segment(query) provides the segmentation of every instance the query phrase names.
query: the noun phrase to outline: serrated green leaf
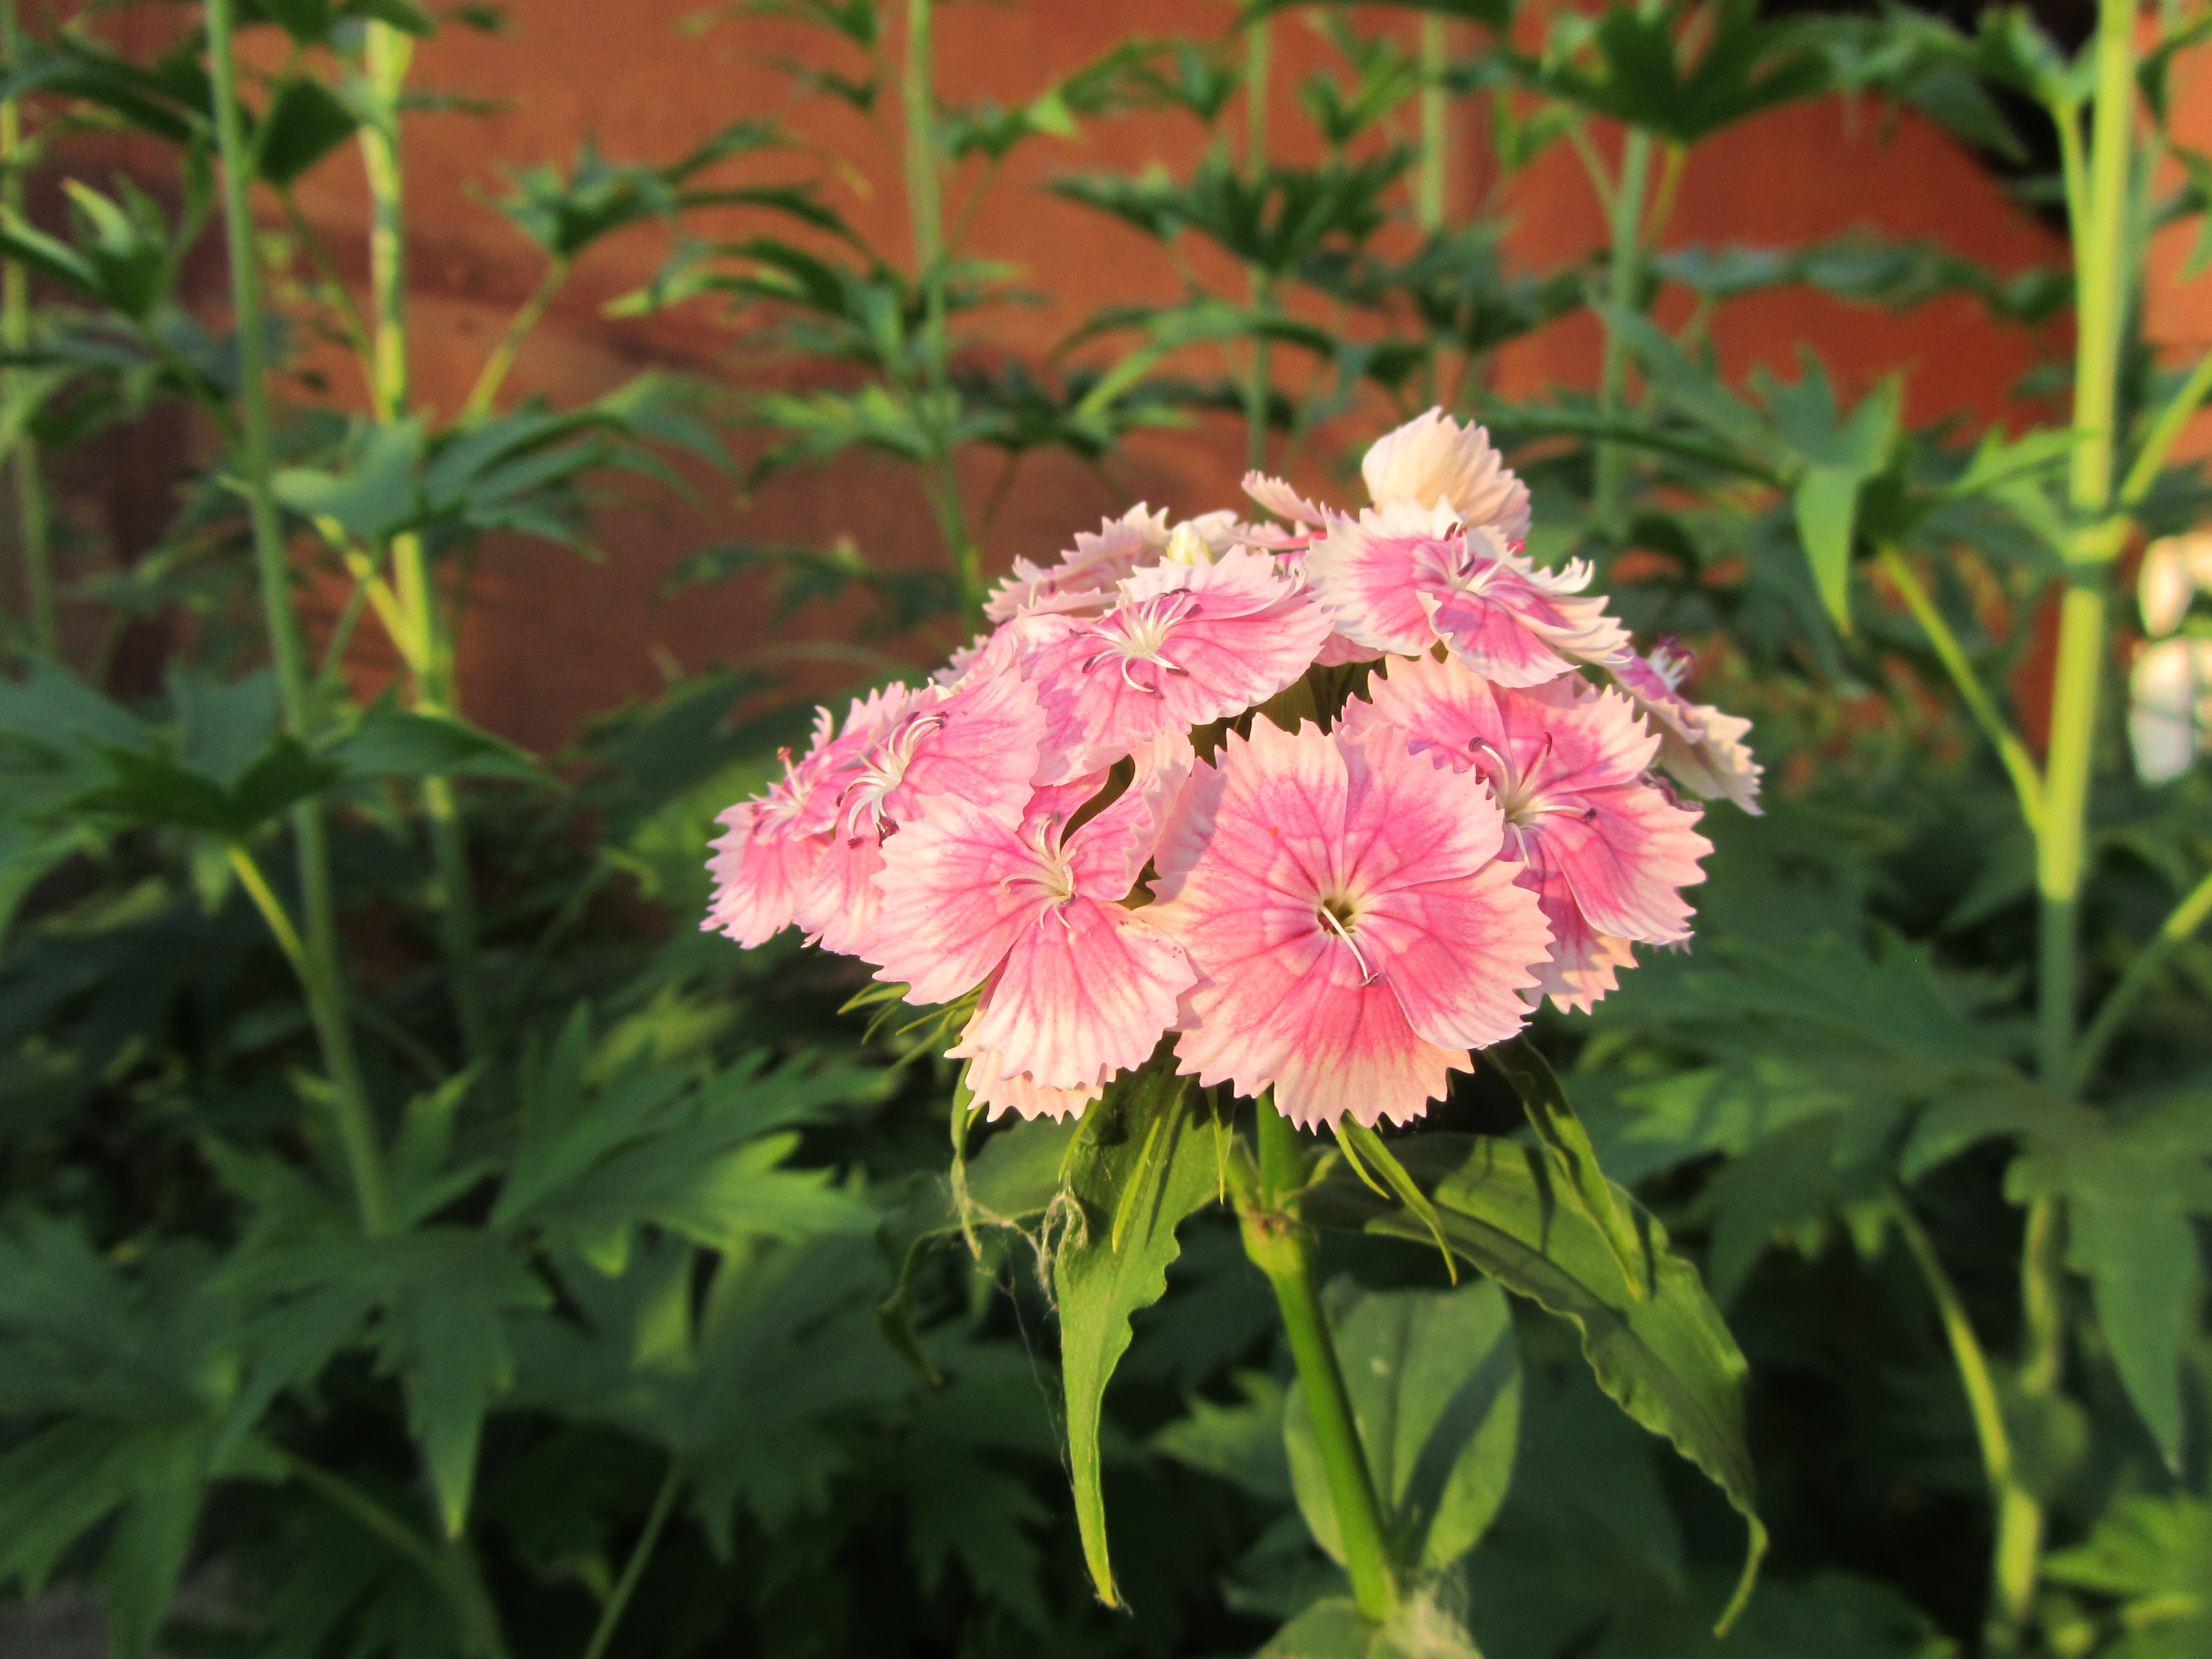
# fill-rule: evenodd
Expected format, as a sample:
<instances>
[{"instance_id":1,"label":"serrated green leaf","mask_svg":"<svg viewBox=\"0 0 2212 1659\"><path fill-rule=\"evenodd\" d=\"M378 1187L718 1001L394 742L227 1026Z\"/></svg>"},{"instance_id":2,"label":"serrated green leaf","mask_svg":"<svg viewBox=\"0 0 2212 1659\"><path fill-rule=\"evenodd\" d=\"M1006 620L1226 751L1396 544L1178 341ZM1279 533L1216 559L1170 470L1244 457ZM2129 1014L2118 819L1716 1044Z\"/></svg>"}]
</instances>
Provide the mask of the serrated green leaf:
<instances>
[{"instance_id":1,"label":"serrated green leaf","mask_svg":"<svg viewBox=\"0 0 2212 1659\"><path fill-rule=\"evenodd\" d=\"M289 187L321 160L352 137L359 124L352 110L319 82L303 77L280 82L252 142L262 179L280 188Z\"/></svg>"},{"instance_id":2,"label":"serrated green leaf","mask_svg":"<svg viewBox=\"0 0 2212 1659\"><path fill-rule=\"evenodd\" d=\"M1395 1142L1401 1160L1431 1195L1455 1250L1500 1285L1573 1322L1582 1334L1583 1352L1606 1391L1637 1423L1665 1437L1718 1486L1750 1529L1743 1575L1722 1621L1725 1626L1744 1603L1765 1546L1765 1531L1755 1508L1755 1474L1744 1436L1742 1394L1747 1367L1692 1266L1673 1253L1657 1221L1621 1192L1615 1199L1636 1220L1646 1294L1641 1300L1628 1296L1606 1240L1580 1208L1561 1203L1544 1149L1483 1137L1425 1133ZM1349 1176L1333 1172L1302 1201L1308 1221L1421 1241L1426 1228L1403 1208L1384 1210Z\"/></svg>"},{"instance_id":3,"label":"serrated green leaf","mask_svg":"<svg viewBox=\"0 0 2212 1659\"><path fill-rule=\"evenodd\" d=\"M1130 1316L1158 1300L1166 1289L1166 1270L1181 1251L1175 1235L1182 1219L1216 1198L1218 1176L1212 1133L1188 1109L1189 1082L1151 1068L1117 1085L1083 1117L1085 1133L1072 1157L1068 1193L1078 1210L1053 1257L1052 1276L1061 1328L1062 1374L1069 1455L1079 1529L1095 1590L1109 1607L1121 1605L1110 1562L1100 1471L1098 1439L1106 1386L1131 1339Z\"/></svg>"},{"instance_id":4,"label":"serrated green leaf","mask_svg":"<svg viewBox=\"0 0 2212 1659\"><path fill-rule=\"evenodd\" d=\"M1596 1152L1560 1081L1542 1053L1524 1037L1516 1037L1481 1051L1513 1086L1538 1137L1555 1158L1567 1192L1598 1230L1616 1260L1631 1294L1640 1299L1644 1291L1639 1268L1644 1251L1627 1209L1615 1199L1618 1191L1599 1164Z\"/></svg>"},{"instance_id":5,"label":"serrated green leaf","mask_svg":"<svg viewBox=\"0 0 2212 1659\"><path fill-rule=\"evenodd\" d=\"M1474 1547L1504 1498L1514 1462L1519 1414L1519 1367L1508 1309L1496 1285L1479 1279L1449 1291L1362 1291L1348 1279L1331 1285L1324 1302L1355 1420L1382 1507L1387 1540L1407 1583L1439 1572ZM1310 1413L1302 1386L1292 1386L1284 1413L1284 1435L1297 1498L1318 1543L1334 1559L1341 1559L1340 1535L1325 1466L1313 1439Z\"/></svg>"}]
</instances>

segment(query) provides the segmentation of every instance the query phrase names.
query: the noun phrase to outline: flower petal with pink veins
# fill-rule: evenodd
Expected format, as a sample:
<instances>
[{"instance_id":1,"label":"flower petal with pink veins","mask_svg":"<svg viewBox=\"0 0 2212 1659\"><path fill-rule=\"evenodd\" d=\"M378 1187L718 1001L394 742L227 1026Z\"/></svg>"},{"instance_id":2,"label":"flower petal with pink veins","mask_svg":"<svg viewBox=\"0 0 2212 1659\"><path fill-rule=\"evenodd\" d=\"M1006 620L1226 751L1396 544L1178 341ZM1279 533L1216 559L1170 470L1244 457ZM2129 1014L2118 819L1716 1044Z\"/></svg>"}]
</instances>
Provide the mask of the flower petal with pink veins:
<instances>
[{"instance_id":1,"label":"flower petal with pink veins","mask_svg":"<svg viewBox=\"0 0 2212 1659\"><path fill-rule=\"evenodd\" d=\"M1667 945L1687 939L1691 908L1679 890L1704 879L1698 861L1712 848L1695 828L1699 814L1648 781L1645 771L1659 744L1626 697L1570 679L1522 691L1492 685L1455 664L1425 659L1395 663L1370 683L1370 703L1348 706L1345 729L1377 742L1397 732L1412 751L1488 780L1506 821L1506 848L1527 860L1522 883L1540 893L1555 936L1553 960L1559 973L1567 972L1579 940L1607 938L1594 963L1619 962L1622 940Z\"/></svg>"},{"instance_id":2,"label":"flower petal with pink veins","mask_svg":"<svg viewBox=\"0 0 2212 1659\"><path fill-rule=\"evenodd\" d=\"M864 751L884 725L896 717L915 694L903 685L893 685L853 702L842 734L826 709L817 709L812 745L805 758L796 761L784 752L785 775L760 795L727 809L719 817L728 831L713 843L708 866L715 885L702 929L726 933L746 949L757 945L797 919L839 817L837 773L848 760Z\"/></svg>"},{"instance_id":3,"label":"flower petal with pink veins","mask_svg":"<svg viewBox=\"0 0 2212 1659\"><path fill-rule=\"evenodd\" d=\"M1177 1017L1179 997L1197 978L1182 948L1133 910L1081 896L1038 915L1017 936L1001 969L988 985L979 1003L972 1041L1000 1054L1008 1068L1026 1073L1044 1087L1071 1088L1143 1063Z\"/></svg>"},{"instance_id":4,"label":"flower petal with pink veins","mask_svg":"<svg viewBox=\"0 0 2212 1659\"><path fill-rule=\"evenodd\" d=\"M1751 729L1751 720L1690 702L1677 688L1690 663L1685 656L1663 642L1646 657L1631 656L1626 662L1609 665L1613 676L1662 733L1659 764L1682 786L1703 799L1726 797L1747 813L1760 814L1757 800L1763 770L1743 740Z\"/></svg>"},{"instance_id":5,"label":"flower petal with pink veins","mask_svg":"<svg viewBox=\"0 0 2212 1659\"><path fill-rule=\"evenodd\" d=\"M793 919L811 943L818 943L834 952L872 961L872 938L880 901L874 879L884 866L878 836L868 833L851 836L835 835L826 837L811 877L795 904Z\"/></svg>"},{"instance_id":6,"label":"flower petal with pink veins","mask_svg":"<svg viewBox=\"0 0 2212 1659\"><path fill-rule=\"evenodd\" d=\"M1577 661L1611 663L1628 654L1628 635L1605 613L1603 599L1571 597L1590 579L1589 566L1577 562L1559 571L1538 570L1488 528L1462 528L1448 507L1392 501L1352 520L1338 520L1307 554L1304 569L1316 596L1331 611L1340 633L1365 646L1401 655L1417 654L1440 641L1473 670L1504 685L1531 685L1565 673Z\"/></svg>"},{"instance_id":7,"label":"flower petal with pink veins","mask_svg":"<svg viewBox=\"0 0 2212 1659\"><path fill-rule=\"evenodd\" d=\"M926 686L863 752L846 763L841 772L839 830L848 836L866 832L881 835L927 813L933 799L955 797L982 809L1013 815L1025 802L1044 735L1046 719L1035 692L1009 663L991 673L973 675L955 691Z\"/></svg>"},{"instance_id":8,"label":"flower petal with pink veins","mask_svg":"<svg viewBox=\"0 0 2212 1659\"><path fill-rule=\"evenodd\" d=\"M1209 565L1165 564L1141 571L1122 584L1117 606L1039 652L1031 677L1051 728L1042 780L1076 775L1127 753L1159 733L1187 730L1258 703L1300 678L1330 632L1329 618L1300 588L1279 575L1270 557L1235 549Z\"/></svg>"},{"instance_id":9,"label":"flower petal with pink veins","mask_svg":"<svg viewBox=\"0 0 2212 1659\"><path fill-rule=\"evenodd\" d=\"M1158 562L1171 536L1165 508L1154 514L1139 502L1118 520L1103 520L1099 532L1077 532L1074 548L1052 566L1042 567L1018 557L1012 574L987 599L983 611L989 620L999 623L1032 611L1086 608L1090 602L1109 601L1115 585L1139 568Z\"/></svg>"},{"instance_id":10,"label":"flower petal with pink veins","mask_svg":"<svg viewBox=\"0 0 2212 1659\"><path fill-rule=\"evenodd\" d=\"M1028 1120L1048 1116L1059 1121L1080 1113L1091 1103L1103 1097L1104 1079L1089 1085L1066 1089L1047 1088L1025 1073L1008 1073L1001 1054L975 1047L972 1040L975 1022L972 1019L957 1043L946 1052L948 1058L968 1060L962 1080L969 1091L971 1106L983 1108L987 1119L994 1121L1010 1110Z\"/></svg>"},{"instance_id":11,"label":"flower petal with pink veins","mask_svg":"<svg viewBox=\"0 0 2212 1659\"><path fill-rule=\"evenodd\" d=\"M1160 902L1146 914L1183 944L1202 978L1186 997L1178 1055L1207 1083L1230 1079L1247 1095L1274 1086L1279 1105L1302 1121L1409 1120L1443 1091L1447 1070L1468 1064L1466 1048L1512 1036L1527 1013L1515 993L1536 983L1529 969L1546 957L1547 934L1534 895L1512 884L1516 867L1496 862L1504 824L1480 779L1438 769L1401 739L1368 741L1308 726L1292 736L1261 721L1249 740L1231 735L1216 763L1195 770L1156 853Z\"/></svg>"},{"instance_id":12,"label":"flower petal with pink veins","mask_svg":"<svg viewBox=\"0 0 2212 1659\"><path fill-rule=\"evenodd\" d=\"M1427 1043L1414 1032L1395 994L1382 981L1366 982L1348 949L1329 935L1310 933L1229 960L1233 945L1216 952L1219 963L1185 1000L1196 1020L1177 1040L1178 1070L1209 1087L1225 1083L1249 1097L1273 1087L1276 1108L1301 1127L1316 1128L1350 1117L1361 1124L1412 1121L1448 1091L1449 1071L1472 1069L1468 1051Z\"/></svg>"},{"instance_id":13,"label":"flower petal with pink veins","mask_svg":"<svg viewBox=\"0 0 2212 1659\"><path fill-rule=\"evenodd\" d=\"M830 839L826 834L810 836L776 832L761 824L762 801L750 800L731 807L719 817L727 831L712 843L708 867L714 879L713 895L702 929L724 933L746 949L759 945L794 921L797 906L812 878L817 863Z\"/></svg>"},{"instance_id":14,"label":"flower petal with pink veins","mask_svg":"<svg viewBox=\"0 0 2212 1659\"><path fill-rule=\"evenodd\" d=\"M878 980L908 984L908 1000L920 1004L948 1002L977 987L994 970L1041 905L1033 883L1040 866L1038 851L994 816L955 800L885 842L874 944Z\"/></svg>"},{"instance_id":15,"label":"flower petal with pink veins","mask_svg":"<svg viewBox=\"0 0 2212 1659\"><path fill-rule=\"evenodd\" d=\"M1508 468L1480 426L1458 424L1435 407L1376 441L1362 459L1362 472L1372 501L1378 506L1397 500L1424 507L1442 503L1468 527L1494 526L1510 541L1525 538L1530 520L1529 495L1525 484Z\"/></svg>"},{"instance_id":16,"label":"flower petal with pink veins","mask_svg":"<svg viewBox=\"0 0 2212 1659\"><path fill-rule=\"evenodd\" d=\"M1437 638L1420 596L1425 590L1445 588L1462 549L1456 519L1449 507L1395 501L1331 522L1328 535L1316 540L1305 554L1304 574L1317 600L1333 614L1336 632L1370 649L1409 656L1427 649Z\"/></svg>"},{"instance_id":17,"label":"flower petal with pink veins","mask_svg":"<svg viewBox=\"0 0 2212 1659\"><path fill-rule=\"evenodd\" d=\"M1263 475L1255 470L1248 472L1242 480L1242 488L1253 501L1270 513L1291 524L1318 528L1325 526L1332 516L1328 509L1301 497L1285 480Z\"/></svg>"}]
</instances>

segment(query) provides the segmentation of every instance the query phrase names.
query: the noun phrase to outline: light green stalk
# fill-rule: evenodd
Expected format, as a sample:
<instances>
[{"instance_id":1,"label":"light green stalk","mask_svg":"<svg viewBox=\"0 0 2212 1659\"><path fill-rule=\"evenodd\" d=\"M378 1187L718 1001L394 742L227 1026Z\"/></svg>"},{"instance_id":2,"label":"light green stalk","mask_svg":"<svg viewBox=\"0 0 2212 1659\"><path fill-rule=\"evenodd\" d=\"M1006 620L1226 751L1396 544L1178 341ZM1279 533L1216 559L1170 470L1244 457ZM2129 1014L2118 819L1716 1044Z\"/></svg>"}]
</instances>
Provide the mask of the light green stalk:
<instances>
[{"instance_id":1,"label":"light green stalk","mask_svg":"<svg viewBox=\"0 0 2212 1659\"><path fill-rule=\"evenodd\" d=\"M37 441L27 428L18 438L12 459L18 520L18 536L33 647L49 659L58 655L58 629L52 570L48 517ZM0 340L10 352L23 353L31 340L27 274L18 261L9 260L0 269ZM19 101L0 100L0 199L14 212L22 210L25 155ZM11 64L20 58L23 42L16 0L0 0L0 46ZM8 395L12 399L24 395L24 369L8 370Z\"/></svg>"},{"instance_id":2,"label":"light green stalk","mask_svg":"<svg viewBox=\"0 0 2212 1659\"><path fill-rule=\"evenodd\" d=\"M2096 45L2097 91L2086 180L2086 222L2075 225L2079 305L2069 500L2076 527L2069 551L2052 698L2043 832L2039 839L2039 1068L2045 1082L2061 1090L2069 1084L2078 985L2078 902L2084 864L2088 793L2106 647L2108 572L2125 535L2125 521L2112 515L2120 350L2128 304L2127 207L2135 112L2134 7L2130 0L2101 0Z\"/></svg>"},{"instance_id":3,"label":"light green stalk","mask_svg":"<svg viewBox=\"0 0 2212 1659\"><path fill-rule=\"evenodd\" d=\"M1446 21L1439 15L1424 15L1420 23L1422 88L1419 98L1421 142L1416 196L1416 216L1420 228L1431 236L1442 231L1445 224L1448 179L1448 100L1443 79L1447 62Z\"/></svg>"},{"instance_id":4,"label":"light green stalk","mask_svg":"<svg viewBox=\"0 0 2212 1659\"><path fill-rule=\"evenodd\" d=\"M1373 1480L1314 1280L1312 1236L1288 1209L1300 1185L1302 1155L1297 1131L1267 1098L1256 1103L1261 1188L1258 1205L1239 1210L1243 1242L1249 1256L1268 1279L1275 1294L1311 1419L1316 1445L1327 1474L1346 1565L1359 1611L1376 1625L1387 1621L1397 1607L1397 1593Z\"/></svg>"},{"instance_id":5,"label":"light green stalk","mask_svg":"<svg viewBox=\"0 0 2212 1659\"><path fill-rule=\"evenodd\" d=\"M1935 1300L1964 1390L1980 1450L2001 1541L1992 1568L1990 1602L1985 1615L1985 1651L2012 1651L2026 1620L2036 1577L2033 1544L2040 1535L2040 1507L2018 1479L2009 1431L1993 1372L1961 1301L1930 1242L1900 1193L1892 1205L1894 1220Z\"/></svg>"},{"instance_id":6,"label":"light green stalk","mask_svg":"<svg viewBox=\"0 0 2212 1659\"><path fill-rule=\"evenodd\" d=\"M407 331L404 172L400 149L401 100L413 52L413 37L386 23L370 21L364 30L363 77L370 100L370 118L361 128L360 144L371 203L370 252L373 320L370 346L372 403L378 421L388 423L406 418L412 398ZM456 1018L469 1056L480 1057L489 1042L489 1024L477 962L477 921L465 827L450 778L434 775L422 779L422 793L430 839L441 939ZM410 669L410 702L417 711L437 715L459 712L453 637L440 614L437 591L422 538L409 532L391 539L392 587L411 640L398 642Z\"/></svg>"},{"instance_id":7,"label":"light green stalk","mask_svg":"<svg viewBox=\"0 0 2212 1659\"><path fill-rule=\"evenodd\" d=\"M240 473L248 506L266 629L287 730L303 742L313 737L313 708L304 645L293 605L286 544L271 488L271 428L258 273L247 194L249 167L238 112L234 57L233 0L205 0L209 57L238 344L240 382ZM390 1222L388 1193L369 1103L353 1044L339 956L335 902L325 828L319 805L308 799L292 810L304 920L298 944L301 982L330 1077L339 1133L364 1231L385 1232Z\"/></svg>"},{"instance_id":8,"label":"light green stalk","mask_svg":"<svg viewBox=\"0 0 2212 1659\"><path fill-rule=\"evenodd\" d=\"M969 526L957 471L953 429L957 421L957 404L950 381L942 181L936 130L933 34L933 0L909 0L901 93L905 120L904 171L916 277L922 286L924 301L923 364L925 385L917 400L932 451L925 467L924 489L952 566L964 628L981 629L984 599L980 550Z\"/></svg>"},{"instance_id":9,"label":"light green stalk","mask_svg":"<svg viewBox=\"0 0 2212 1659\"><path fill-rule=\"evenodd\" d=\"M1269 24L1261 20L1248 27L1246 46L1246 169L1256 185L1267 168L1267 134L1272 36ZM1256 471L1266 466L1272 384L1271 342L1256 330L1252 337L1246 392L1247 466ZM1249 302L1255 323L1272 306L1272 286L1267 274L1255 268L1249 275Z\"/></svg>"}]
</instances>

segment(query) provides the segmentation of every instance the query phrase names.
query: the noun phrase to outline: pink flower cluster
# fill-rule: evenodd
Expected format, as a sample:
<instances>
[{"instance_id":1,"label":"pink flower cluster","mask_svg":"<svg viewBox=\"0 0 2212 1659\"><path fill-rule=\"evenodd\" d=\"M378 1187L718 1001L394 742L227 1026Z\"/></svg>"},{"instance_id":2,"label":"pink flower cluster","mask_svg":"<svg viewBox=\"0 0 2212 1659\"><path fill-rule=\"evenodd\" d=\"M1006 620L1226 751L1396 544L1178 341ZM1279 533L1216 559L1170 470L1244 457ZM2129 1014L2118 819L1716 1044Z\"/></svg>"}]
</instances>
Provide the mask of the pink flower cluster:
<instances>
[{"instance_id":1,"label":"pink flower cluster","mask_svg":"<svg viewBox=\"0 0 2212 1659\"><path fill-rule=\"evenodd\" d=\"M1542 996L1583 1011L1614 988L1634 945L1684 942L1706 842L1679 789L1755 808L1759 772L1741 739L1749 725L1681 696L1682 659L1668 649L1639 657L1577 563L1547 571L1523 555L1529 496L1486 436L1433 410L1378 441L1362 466L1373 504L1352 515L1305 501L1280 481L1251 475L1244 487L1279 523L1247 523L1224 511L1176 525L1139 507L1046 568L1021 560L987 606L994 627L922 687L892 686L818 721L813 744L769 790L722 813L708 927L750 947L792 924L831 949L866 960L916 1004L973 1004L951 1056L990 1115L1077 1112L1171 1035L1179 1071L1276 1103L1299 1124L1418 1117L1476 1049L1513 1036Z\"/></svg>"}]
</instances>

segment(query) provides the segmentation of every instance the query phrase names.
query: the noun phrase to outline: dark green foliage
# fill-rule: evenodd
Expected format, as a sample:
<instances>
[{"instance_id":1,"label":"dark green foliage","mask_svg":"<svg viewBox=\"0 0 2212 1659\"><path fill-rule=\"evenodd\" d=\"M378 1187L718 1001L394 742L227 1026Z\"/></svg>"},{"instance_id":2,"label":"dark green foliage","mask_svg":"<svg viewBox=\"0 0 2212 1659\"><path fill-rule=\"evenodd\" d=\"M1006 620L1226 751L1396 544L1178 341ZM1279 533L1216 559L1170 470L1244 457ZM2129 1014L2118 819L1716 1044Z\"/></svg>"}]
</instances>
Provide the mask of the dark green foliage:
<instances>
[{"instance_id":1,"label":"dark green foliage","mask_svg":"<svg viewBox=\"0 0 2212 1659\"><path fill-rule=\"evenodd\" d=\"M1934 114L1972 143L2021 149L2001 95L2080 115L2093 55L2071 56L2023 13L1763 18L1747 2L1554 14L1547 42L1489 0L1243 7L1222 39L1128 40L1045 85L961 109L928 100L903 182L952 189L934 246L873 246L830 207L832 172L772 121L748 118L670 161L602 154L515 173L494 204L545 258L535 307L606 238L663 234L661 273L617 314L681 302L732 326L742 462L698 389L650 374L579 408L503 407L495 374L452 419L402 408L383 421L280 410L275 494L292 558L353 599L290 712L265 655L245 507L238 340L183 281L215 202L210 84L198 35L138 62L42 18L0 81L23 101L32 166L63 165L81 128L125 128L174 157L174 190L72 179L53 217L0 213L0 255L34 279L0 392L0 447L51 455L169 404L198 422L174 521L149 555L68 597L106 620L155 619L171 644L157 690L115 691L103 659L53 658L9 609L0 662L0 1589L86 1583L118 1651L272 1658L1223 1655L1292 1659L2192 1659L2212 1643L2212 951L2200 936L2158 939L2212 858L2202 767L2160 787L2136 782L2108 690L2083 900L2084 1015L2120 985L2112 1042L2035 1066L2034 851L1982 728L1948 699L1959 659L2004 704L2081 523L2067 494L2077 433L1913 425L1898 378L1843 383L1808 349L1790 376L1717 373L1713 311L1786 286L1898 311L1961 295L2023 325L2061 319L2075 278L2047 269L2001 276L1931 243L1650 250L1621 289L1601 257L1523 270L1507 258L1497 197L1462 222L1422 222L1424 94L1487 116L1504 172L1625 121L1665 155L1796 98L1848 88ZM610 481L684 487L676 461L748 484L864 449L919 474L947 557L749 540L743 523L676 563L671 597L691 583L762 584L779 618L865 595L868 635L915 660L942 654L981 597L963 451L1061 452L1103 475L1127 434L1241 416L1256 465L1290 472L1435 401L1488 422L1535 493L1531 554L1599 565L1638 638L1686 635L1700 653L1696 696L1757 716L1765 816L1716 805L1692 950L1651 953L1591 1015L1540 1017L1413 1131L1299 1142L1296 1224L1312 1230L1402 1604L1380 1627L1361 1617L1305 1388L1248 1255L1249 1112L1157 1063L1079 1121L980 1125L937 1057L963 1011L898 1012L888 991L786 939L750 954L698 929L714 813L775 776L809 714L763 666L720 665L603 715L575 743L530 756L473 724L423 676L453 617L410 637L402 557L418 549L440 596L460 594L487 535L592 548L592 508ZM966 241L967 189L1031 143L1058 145L1127 111L1206 134L1182 175L1047 168L1063 198L1154 245L1177 283L1074 323L1058 350L1027 364L987 348L995 309L1041 298ZM237 7L286 64L241 89L253 171L270 203L316 166L340 166L372 112L358 71L369 26L492 27L492 9L408 0L252 0ZM803 91L890 120L907 11L873 0L757 0L716 15L807 25ZM1509 407L1488 392L1493 353L1588 306L1632 370L1619 398L1567 392ZM364 1124L328 1063L303 813L325 826ZM1251 29L1313 25L1330 58L1273 118L1299 131L1248 148ZM2009 1492L2043 1518L2041 1583L2020 1628L1990 1624L1994 1519ZM2118 470L2142 455L2187 370L2135 339L2121 377ZM2144 223L2185 227L2209 203L2208 162L2176 151L2141 198ZM2132 504L2146 533L2203 517L2197 470L2152 465ZM382 628L407 666L365 702L348 693L344 629ZM447 798L471 878L468 960L435 842ZM262 333L278 357L349 325L335 295ZM2201 20L2150 46L2137 65L2147 118ZM1443 64L1414 54L1415 13L1473 24ZM1595 453L1626 456L1620 500L1594 501ZM1899 602L1915 575L1955 652ZM380 1202L364 1200L359 1141L376 1150Z\"/></svg>"}]
</instances>

